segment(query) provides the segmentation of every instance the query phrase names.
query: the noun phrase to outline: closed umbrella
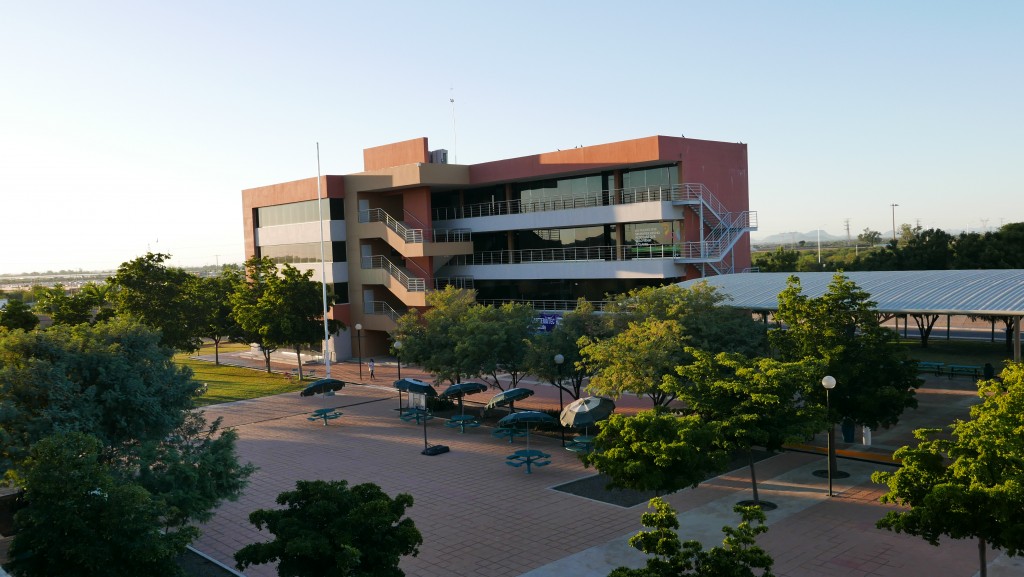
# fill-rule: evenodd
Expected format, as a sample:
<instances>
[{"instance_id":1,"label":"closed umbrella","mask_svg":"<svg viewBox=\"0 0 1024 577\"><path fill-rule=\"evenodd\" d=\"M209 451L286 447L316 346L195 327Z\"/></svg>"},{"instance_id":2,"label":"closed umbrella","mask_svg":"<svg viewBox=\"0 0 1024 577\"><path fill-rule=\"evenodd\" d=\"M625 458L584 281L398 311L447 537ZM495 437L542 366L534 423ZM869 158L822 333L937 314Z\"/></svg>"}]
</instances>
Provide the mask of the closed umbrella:
<instances>
[{"instance_id":1,"label":"closed umbrella","mask_svg":"<svg viewBox=\"0 0 1024 577\"><path fill-rule=\"evenodd\" d=\"M529 448L529 431L531 425L544 424L556 425L559 422L549 414L539 411L522 411L517 413L512 413L504 417L498 421L498 426L512 428L522 425L526 430L526 443L527 451Z\"/></svg>"},{"instance_id":2,"label":"closed umbrella","mask_svg":"<svg viewBox=\"0 0 1024 577\"><path fill-rule=\"evenodd\" d=\"M485 407L488 409L501 406L509 406L512 413L514 413L514 402L528 397L533 395L534 391L530 389L520 388L512 388L501 392L492 397Z\"/></svg>"},{"instance_id":3,"label":"closed umbrella","mask_svg":"<svg viewBox=\"0 0 1024 577\"><path fill-rule=\"evenodd\" d=\"M568 427L588 427L609 417L615 409L615 404L613 400L607 397L591 396L578 399L565 406L560 415L561 424Z\"/></svg>"},{"instance_id":4,"label":"closed umbrella","mask_svg":"<svg viewBox=\"0 0 1024 577\"><path fill-rule=\"evenodd\" d=\"M311 396L315 394L325 393L329 395L343 388L346 383L340 380L329 378L325 378L314 381L307 386L300 392L300 396Z\"/></svg>"},{"instance_id":5,"label":"closed umbrella","mask_svg":"<svg viewBox=\"0 0 1024 577\"><path fill-rule=\"evenodd\" d=\"M488 387L481 383L467 382L465 383L457 383L450 386L438 396L441 398L457 398L460 410L460 413L464 415L463 397L470 394L475 394L485 392Z\"/></svg>"}]
</instances>

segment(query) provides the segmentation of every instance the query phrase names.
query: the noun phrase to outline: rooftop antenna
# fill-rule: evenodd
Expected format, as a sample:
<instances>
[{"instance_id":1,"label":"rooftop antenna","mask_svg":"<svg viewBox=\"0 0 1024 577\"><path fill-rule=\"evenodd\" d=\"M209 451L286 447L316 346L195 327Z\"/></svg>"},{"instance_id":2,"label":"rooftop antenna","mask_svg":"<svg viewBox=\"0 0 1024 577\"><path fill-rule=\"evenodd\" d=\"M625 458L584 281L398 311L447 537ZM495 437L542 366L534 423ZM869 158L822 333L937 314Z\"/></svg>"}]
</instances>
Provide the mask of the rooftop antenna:
<instances>
[{"instance_id":1,"label":"rooftop antenna","mask_svg":"<svg viewBox=\"0 0 1024 577\"><path fill-rule=\"evenodd\" d=\"M457 142L456 119L455 108L454 89L452 85L450 89L450 99L452 114L453 135L452 158L452 163L457 165Z\"/></svg>"}]
</instances>

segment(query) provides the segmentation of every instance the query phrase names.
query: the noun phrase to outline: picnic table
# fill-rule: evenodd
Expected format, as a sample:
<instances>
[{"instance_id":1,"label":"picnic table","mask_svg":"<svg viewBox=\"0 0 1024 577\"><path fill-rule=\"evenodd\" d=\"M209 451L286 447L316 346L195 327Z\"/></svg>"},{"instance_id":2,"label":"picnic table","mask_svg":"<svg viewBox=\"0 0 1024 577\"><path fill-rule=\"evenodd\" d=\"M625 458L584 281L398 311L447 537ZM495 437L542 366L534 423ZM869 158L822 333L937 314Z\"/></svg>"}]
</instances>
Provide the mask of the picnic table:
<instances>
[{"instance_id":1,"label":"picnic table","mask_svg":"<svg viewBox=\"0 0 1024 577\"><path fill-rule=\"evenodd\" d=\"M565 448L570 451L583 454L589 454L593 449L594 436L588 435L577 435L573 440L566 444Z\"/></svg>"},{"instance_id":2,"label":"picnic table","mask_svg":"<svg viewBox=\"0 0 1024 577\"><path fill-rule=\"evenodd\" d=\"M333 420L338 418L344 414L335 408L324 408L313 411L312 416L306 418L310 421L324 420L323 421L324 426L327 426L329 420Z\"/></svg>"},{"instance_id":3,"label":"picnic table","mask_svg":"<svg viewBox=\"0 0 1024 577\"><path fill-rule=\"evenodd\" d=\"M951 365L953 364L947 366L949 379L952 379L956 374L970 375L977 379L983 367L976 365Z\"/></svg>"},{"instance_id":4,"label":"picnic table","mask_svg":"<svg viewBox=\"0 0 1024 577\"><path fill-rule=\"evenodd\" d=\"M920 371L928 372L932 372L936 375L942 375L944 368L944 362L937 362L921 361L917 363Z\"/></svg>"},{"instance_id":5,"label":"picnic table","mask_svg":"<svg viewBox=\"0 0 1024 577\"><path fill-rule=\"evenodd\" d=\"M510 444L513 442L514 438L526 436L526 431L522 429L513 427L501 427L494 429L491 433L493 437L501 439L508 438Z\"/></svg>"},{"instance_id":6,"label":"picnic table","mask_svg":"<svg viewBox=\"0 0 1024 577\"><path fill-rule=\"evenodd\" d=\"M399 416L404 421L409 422L414 421L418 424L420 424L435 417L427 410L422 408L414 407L408 409Z\"/></svg>"},{"instance_id":7,"label":"picnic table","mask_svg":"<svg viewBox=\"0 0 1024 577\"><path fill-rule=\"evenodd\" d=\"M459 415L454 415L445 422L445 426L453 428L460 428L460 433L464 433L466 427L478 427L481 425L475 416L461 414Z\"/></svg>"},{"instance_id":8,"label":"picnic table","mask_svg":"<svg viewBox=\"0 0 1024 577\"><path fill-rule=\"evenodd\" d=\"M527 474L532 474L531 467L541 467L550 464L550 454L534 449L521 449L506 457L506 464L517 468L525 465Z\"/></svg>"}]
</instances>

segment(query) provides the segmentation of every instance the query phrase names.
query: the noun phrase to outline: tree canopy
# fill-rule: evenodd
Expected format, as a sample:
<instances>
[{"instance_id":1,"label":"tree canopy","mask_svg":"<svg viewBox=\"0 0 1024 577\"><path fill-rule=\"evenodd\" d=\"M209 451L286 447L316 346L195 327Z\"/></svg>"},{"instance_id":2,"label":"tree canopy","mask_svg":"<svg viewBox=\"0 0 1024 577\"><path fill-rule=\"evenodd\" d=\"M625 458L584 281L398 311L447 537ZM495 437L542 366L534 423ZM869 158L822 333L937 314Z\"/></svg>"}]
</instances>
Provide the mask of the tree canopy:
<instances>
[{"instance_id":1,"label":"tree canopy","mask_svg":"<svg viewBox=\"0 0 1024 577\"><path fill-rule=\"evenodd\" d=\"M874 428L894 425L906 408L916 408L915 389L920 386L915 363L908 358L906 349L898 341L897 335L879 324L878 315L870 296L842 274L836 274L822 297L810 298L803 293L798 277L790 277L786 288L779 296L779 307L775 317L782 326L769 331L769 339L783 361L794 362L806 359L824 360L826 374L834 376L838 384L831 392L831 424L845 419ZM825 396L822 387L815 387L810 394L816 403L824 406Z\"/></svg>"},{"instance_id":2,"label":"tree canopy","mask_svg":"<svg viewBox=\"0 0 1024 577\"><path fill-rule=\"evenodd\" d=\"M398 566L402 556L416 555L423 539L412 520L404 516L406 509L414 504L412 496L403 493L391 498L372 482L349 487L346 481L301 481L296 482L296 489L279 494L276 501L284 509L260 509L249 514L250 522L260 529L266 529L275 538L268 542L248 544L234 554L238 568L277 561L279 577L398 577L405 574Z\"/></svg>"},{"instance_id":3,"label":"tree canopy","mask_svg":"<svg viewBox=\"0 0 1024 577\"><path fill-rule=\"evenodd\" d=\"M10 300L2 307L0 307L0 327L6 328L12 330L23 330L28 331L33 329L38 325L39 319L23 301L19 300Z\"/></svg>"},{"instance_id":4,"label":"tree canopy","mask_svg":"<svg viewBox=\"0 0 1024 577\"><path fill-rule=\"evenodd\" d=\"M1024 364L1010 363L1002 374L1002 380L983 381L979 386L980 403L970 408L970 420L953 423L945 432L939 429L919 429L914 432L918 445L899 448L893 456L903 464L895 472L876 472L872 477L873 482L886 484L890 490L880 499L902 507L890 511L877 523L878 527L921 537L933 545L938 545L940 536L946 535L954 539L978 538L981 576L986 574L985 549L987 545L1013 556L1024 554L1024 518L1020 513L1024 508L1024 394Z\"/></svg>"},{"instance_id":5,"label":"tree canopy","mask_svg":"<svg viewBox=\"0 0 1024 577\"><path fill-rule=\"evenodd\" d=\"M629 539L629 544L644 553L655 556L648 559L645 568L635 569L620 567L609 573L610 577L773 577L772 568L774 561L769 554L755 543L757 536L767 531L765 514L757 507L734 506L733 510L741 516L741 523L735 528L726 526L721 529L725 535L722 546L705 551L700 541L692 540L680 543L678 532L680 525L676 511L660 498L653 498L648 506L655 510L646 512L640 517L643 526L654 530L639 532Z\"/></svg>"}]
</instances>

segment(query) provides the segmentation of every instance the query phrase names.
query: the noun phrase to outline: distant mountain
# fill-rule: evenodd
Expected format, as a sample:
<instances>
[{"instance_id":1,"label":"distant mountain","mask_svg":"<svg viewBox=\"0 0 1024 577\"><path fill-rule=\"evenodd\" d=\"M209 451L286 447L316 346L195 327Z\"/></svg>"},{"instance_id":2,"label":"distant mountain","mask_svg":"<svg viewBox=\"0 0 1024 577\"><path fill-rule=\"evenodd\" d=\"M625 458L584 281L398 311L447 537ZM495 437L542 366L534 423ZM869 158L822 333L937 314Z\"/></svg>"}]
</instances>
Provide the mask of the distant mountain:
<instances>
[{"instance_id":1,"label":"distant mountain","mask_svg":"<svg viewBox=\"0 0 1024 577\"><path fill-rule=\"evenodd\" d=\"M796 244L802 241L806 241L806 243L816 243L819 239L818 230L813 230L808 232L793 232L779 233L763 237L752 235L751 239L753 244L776 245ZM832 235L821 229L820 236L821 242L832 241L845 241L847 237Z\"/></svg>"}]
</instances>

